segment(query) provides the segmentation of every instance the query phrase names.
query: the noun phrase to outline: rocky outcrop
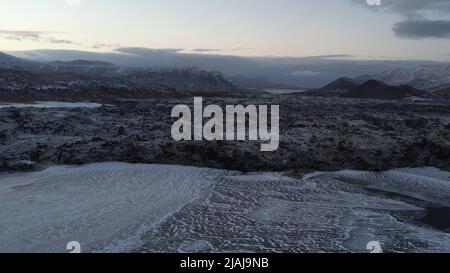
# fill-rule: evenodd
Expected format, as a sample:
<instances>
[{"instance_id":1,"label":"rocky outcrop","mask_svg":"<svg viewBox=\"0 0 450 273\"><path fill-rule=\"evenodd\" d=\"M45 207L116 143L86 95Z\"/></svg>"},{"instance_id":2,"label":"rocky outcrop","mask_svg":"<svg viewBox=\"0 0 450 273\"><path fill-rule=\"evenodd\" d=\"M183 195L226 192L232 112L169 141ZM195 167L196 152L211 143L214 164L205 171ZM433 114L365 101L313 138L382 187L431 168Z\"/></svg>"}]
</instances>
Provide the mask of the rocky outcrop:
<instances>
[{"instance_id":1,"label":"rocky outcrop","mask_svg":"<svg viewBox=\"0 0 450 273\"><path fill-rule=\"evenodd\" d=\"M434 166L450 170L450 142L449 105L443 102L373 101L355 99L308 97L294 100L290 97L284 98L276 96L262 99L248 98L245 103L258 105L265 104L280 104L281 119L280 124L281 136L280 149L270 153L260 152L260 142L174 142L170 134L172 124L175 120L170 117L172 107L177 104L189 104L190 100L116 101L113 106L92 109L39 109L27 108L23 109L5 108L0 110L0 170L34 168L48 164L78 164L109 161L120 161L134 163L157 163L201 166L246 171L285 171L331 170L352 169L376 171L404 167ZM205 104L215 103L222 104L242 103L242 100L214 98L205 100Z\"/></svg>"},{"instance_id":2,"label":"rocky outcrop","mask_svg":"<svg viewBox=\"0 0 450 273\"><path fill-rule=\"evenodd\" d=\"M108 62L79 60L68 62L53 62L47 63L31 62L5 54L0 53L0 100L42 100L46 99L61 100L93 100L141 98L141 99L201 95L207 96L220 94L227 95L240 94L241 90L223 77L221 73L201 70L197 68L132 68L120 67Z\"/></svg>"},{"instance_id":3,"label":"rocky outcrop","mask_svg":"<svg viewBox=\"0 0 450 273\"><path fill-rule=\"evenodd\" d=\"M392 100L393 99L402 99L410 97L423 97L427 95L427 93L418 90L412 87L408 86L391 86L379 81L374 80L370 80L360 85L350 89L340 96L344 97L353 98L376 99Z\"/></svg>"},{"instance_id":4,"label":"rocky outcrop","mask_svg":"<svg viewBox=\"0 0 450 273\"><path fill-rule=\"evenodd\" d=\"M394 100L411 98L415 97L420 98L428 97L429 93L405 85L401 86L392 86L380 81L374 80L369 80L361 84L357 84L357 82L349 78L340 78L333 82L322 88L298 94L297 96L309 96L332 97L357 98L364 99Z\"/></svg>"}]
</instances>

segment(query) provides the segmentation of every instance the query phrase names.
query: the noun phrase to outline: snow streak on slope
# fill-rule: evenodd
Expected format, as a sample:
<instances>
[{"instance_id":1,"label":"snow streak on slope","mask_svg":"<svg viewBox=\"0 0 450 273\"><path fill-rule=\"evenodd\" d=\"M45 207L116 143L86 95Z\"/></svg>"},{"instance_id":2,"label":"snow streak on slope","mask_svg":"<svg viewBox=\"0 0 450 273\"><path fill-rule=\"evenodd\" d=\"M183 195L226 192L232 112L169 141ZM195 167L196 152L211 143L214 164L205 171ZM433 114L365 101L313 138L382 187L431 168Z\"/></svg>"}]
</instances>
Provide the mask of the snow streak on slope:
<instances>
[{"instance_id":1,"label":"snow streak on slope","mask_svg":"<svg viewBox=\"0 0 450 273\"><path fill-rule=\"evenodd\" d=\"M40 172L0 176L0 252L64 252L68 241L80 241L83 251L110 251L115 252L126 251L129 246L135 248L139 246L139 233L158 223L201 195L210 188L212 180L222 172L207 169L154 165L135 165L111 163L107 164L96 164L79 167L53 167Z\"/></svg>"}]
</instances>

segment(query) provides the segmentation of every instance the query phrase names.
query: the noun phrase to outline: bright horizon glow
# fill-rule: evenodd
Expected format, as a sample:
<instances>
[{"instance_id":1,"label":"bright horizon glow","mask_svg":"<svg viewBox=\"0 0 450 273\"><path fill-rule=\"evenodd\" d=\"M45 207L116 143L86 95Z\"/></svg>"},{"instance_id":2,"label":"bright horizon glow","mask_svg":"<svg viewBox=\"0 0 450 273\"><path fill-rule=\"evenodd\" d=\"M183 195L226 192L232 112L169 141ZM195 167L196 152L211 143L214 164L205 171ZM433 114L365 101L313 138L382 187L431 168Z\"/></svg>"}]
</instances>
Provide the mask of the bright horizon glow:
<instances>
[{"instance_id":1,"label":"bright horizon glow","mask_svg":"<svg viewBox=\"0 0 450 273\"><path fill-rule=\"evenodd\" d=\"M404 19L402 14L374 11L369 8L356 5L350 0L188 0L3 0L0 4L0 15L2 22L0 29L0 51L20 51L36 49L66 49L107 52L120 47L179 48L185 52L211 54L249 56L280 56L299 57L338 54L347 54L363 59L404 59L450 61L450 39L405 39L395 36L392 29L394 24ZM444 19L450 19L446 14Z\"/></svg>"}]
</instances>

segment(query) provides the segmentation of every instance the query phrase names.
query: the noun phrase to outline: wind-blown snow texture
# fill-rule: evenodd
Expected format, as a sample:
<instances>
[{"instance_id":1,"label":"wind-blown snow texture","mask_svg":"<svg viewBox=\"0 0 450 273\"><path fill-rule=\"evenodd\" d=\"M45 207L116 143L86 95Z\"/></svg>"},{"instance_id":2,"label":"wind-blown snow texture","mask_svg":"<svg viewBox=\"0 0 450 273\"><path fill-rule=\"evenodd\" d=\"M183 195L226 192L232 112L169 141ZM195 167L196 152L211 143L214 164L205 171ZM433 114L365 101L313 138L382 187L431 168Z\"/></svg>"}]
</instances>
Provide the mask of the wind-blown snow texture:
<instances>
[{"instance_id":1,"label":"wind-blown snow texture","mask_svg":"<svg viewBox=\"0 0 450 273\"><path fill-rule=\"evenodd\" d=\"M302 179L289 177L279 173L256 173L250 174L201 168L159 165L136 165L117 163L104 163L75 167L52 167L41 172L4 175L0 177L0 252L64 252L68 241L79 241L84 252L345 252L366 252L367 243L374 240L382 242L385 251L414 252L450 252L450 233L426 225L423 220L430 205L444 207L450 206L450 173L431 168L395 170L381 173L346 171L331 173L316 173L306 176Z\"/></svg>"},{"instance_id":2,"label":"wind-blown snow texture","mask_svg":"<svg viewBox=\"0 0 450 273\"><path fill-rule=\"evenodd\" d=\"M139 247L139 233L162 221L188 203L201 196L210 188L214 177L219 175L223 172L206 169L155 165L150 166L110 163L108 164L95 164L82 167L52 167L44 171L24 174L10 175L0 177L0 231L0 251L41 252L63 252L68 241L80 241L84 251L126 251L128 247Z\"/></svg>"}]
</instances>

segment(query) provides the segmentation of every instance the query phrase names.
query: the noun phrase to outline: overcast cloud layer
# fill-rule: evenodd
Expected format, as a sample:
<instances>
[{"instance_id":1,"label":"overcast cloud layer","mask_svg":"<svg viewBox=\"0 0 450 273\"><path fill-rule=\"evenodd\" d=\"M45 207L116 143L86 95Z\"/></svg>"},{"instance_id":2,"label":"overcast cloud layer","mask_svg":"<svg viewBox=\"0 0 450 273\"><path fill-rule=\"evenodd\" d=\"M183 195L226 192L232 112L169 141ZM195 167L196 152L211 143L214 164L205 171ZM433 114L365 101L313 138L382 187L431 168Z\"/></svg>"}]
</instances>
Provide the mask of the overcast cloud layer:
<instances>
[{"instance_id":1,"label":"overcast cloud layer","mask_svg":"<svg viewBox=\"0 0 450 273\"><path fill-rule=\"evenodd\" d=\"M382 0L382 5L370 8L385 12L397 13L405 17L404 21L399 22L392 27L395 35L401 38L418 39L430 38L445 39L450 39L450 0ZM368 7L366 0L353 0L353 2L363 6Z\"/></svg>"},{"instance_id":2,"label":"overcast cloud layer","mask_svg":"<svg viewBox=\"0 0 450 273\"><path fill-rule=\"evenodd\" d=\"M6 30L0 30L0 36L4 36L5 38L9 40L22 41L42 41L47 43L58 44L76 44L78 43L68 40L55 38L52 34L58 34L54 32L40 31L28 31Z\"/></svg>"},{"instance_id":3,"label":"overcast cloud layer","mask_svg":"<svg viewBox=\"0 0 450 273\"><path fill-rule=\"evenodd\" d=\"M450 21L446 20L416 20L414 21L405 21L397 23L393 28L394 31L397 36L405 38L418 38L416 39L425 38L450 38Z\"/></svg>"},{"instance_id":4,"label":"overcast cloud layer","mask_svg":"<svg viewBox=\"0 0 450 273\"><path fill-rule=\"evenodd\" d=\"M69 61L81 59L88 60L98 60L110 62L123 66L156 67L197 67L208 70L219 71L228 76L261 77L277 83L283 83L308 88L320 87L342 76L355 77L364 74L373 74L396 68L424 64L430 64L434 62L422 61L399 61L377 60L358 60L349 55L328 55L299 58L283 57L251 57L229 56L210 54L184 53L181 49L163 49L129 48L118 48L112 53L105 53L65 50L36 50L21 52L10 52L16 56L39 61L53 61L58 60Z\"/></svg>"}]
</instances>

